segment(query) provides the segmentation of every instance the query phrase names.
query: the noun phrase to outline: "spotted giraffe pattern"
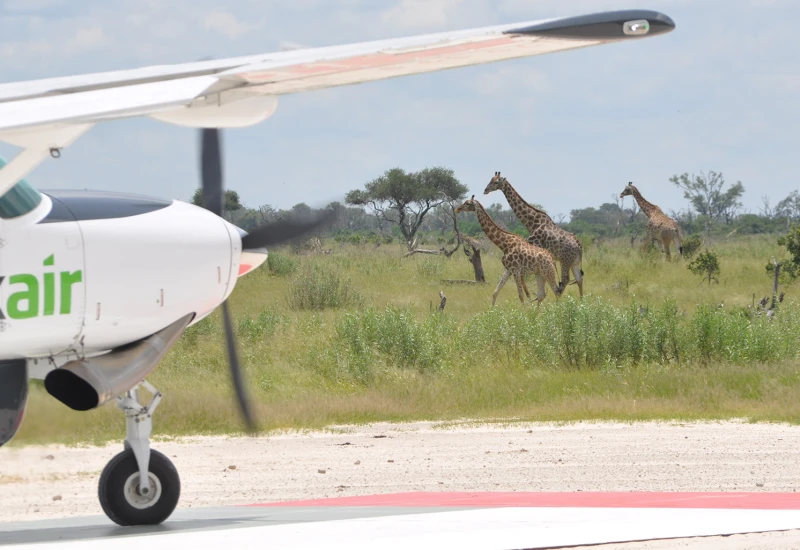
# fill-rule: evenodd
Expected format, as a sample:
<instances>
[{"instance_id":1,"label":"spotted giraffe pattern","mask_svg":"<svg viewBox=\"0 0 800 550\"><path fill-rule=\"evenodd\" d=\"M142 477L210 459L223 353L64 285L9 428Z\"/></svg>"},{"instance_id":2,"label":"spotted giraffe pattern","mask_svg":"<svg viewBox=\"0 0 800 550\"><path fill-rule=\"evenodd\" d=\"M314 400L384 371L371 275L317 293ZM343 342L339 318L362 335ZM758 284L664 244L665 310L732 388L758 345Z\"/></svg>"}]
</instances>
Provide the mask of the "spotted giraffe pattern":
<instances>
[{"instance_id":1,"label":"spotted giraffe pattern","mask_svg":"<svg viewBox=\"0 0 800 550\"><path fill-rule=\"evenodd\" d=\"M517 217L529 231L528 242L548 250L560 264L561 270L561 284L564 288L569 282L571 271L574 276L581 298L583 293L582 245L575 235L559 227L546 212L536 208L524 200L508 181L497 171L485 189L484 194L499 190L503 192L511 208Z\"/></svg>"},{"instance_id":2,"label":"spotted giraffe pattern","mask_svg":"<svg viewBox=\"0 0 800 550\"><path fill-rule=\"evenodd\" d=\"M630 181L621 194L620 198L631 195L635 198L640 208L648 218L646 237L642 248L643 252L649 245L654 240L661 244L666 253L666 259L671 260L670 245L674 242L676 248L679 256L682 255L682 241L679 227L676 221L668 216L657 206L645 200L637 188Z\"/></svg>"},{"instance_id":3,"label":"spotted giraffe pattern","mask_svg":"<svg viewBox=\"0 0 800 550\"><path fill-rule=\"evenodd\" d=\"M537 305L541 304L546 295L545 282L550 285L557 298L563 293L563 286L556 283L556 268L552 255L546 250L528 242L523 238L500 228L491 218L479 202L474 200L474 196L463 204L454 210L456 214L467 211L476 212L480 224L487 237L503 251L502 263L505 270L493 294L491 306L495 305L497 296L509 277L513 275L517 286L520 302L525 303L524 295L530 296L525 280L525 276L530 273L534 274L538 283Z\"/></svg>"}]
</instances>

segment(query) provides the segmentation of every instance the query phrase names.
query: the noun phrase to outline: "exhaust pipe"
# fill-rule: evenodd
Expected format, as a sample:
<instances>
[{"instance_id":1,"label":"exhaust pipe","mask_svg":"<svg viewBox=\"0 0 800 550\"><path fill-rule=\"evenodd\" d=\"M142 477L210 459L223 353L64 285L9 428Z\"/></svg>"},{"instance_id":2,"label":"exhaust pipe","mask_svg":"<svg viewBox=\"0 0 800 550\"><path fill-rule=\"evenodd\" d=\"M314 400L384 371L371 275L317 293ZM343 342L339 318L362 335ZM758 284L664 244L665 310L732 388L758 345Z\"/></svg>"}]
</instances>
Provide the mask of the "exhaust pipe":
<instances>
[{"instance_id":1,"label":"exhaust pipe","mask_svg":"<svg viewBox=\"0 0 800 550\"><path fill-rule=\"evenodd\" d=\"M194 314L189 314L151 336L139 341L119 347L104 355L69 362L60 368L51 371L45 376L44 384L47 391L52 396L74 410L83 411L93 409L126 392L143 381L164 356L166 352L177 340L194 317Z\"/></svg>"}]
</instances>

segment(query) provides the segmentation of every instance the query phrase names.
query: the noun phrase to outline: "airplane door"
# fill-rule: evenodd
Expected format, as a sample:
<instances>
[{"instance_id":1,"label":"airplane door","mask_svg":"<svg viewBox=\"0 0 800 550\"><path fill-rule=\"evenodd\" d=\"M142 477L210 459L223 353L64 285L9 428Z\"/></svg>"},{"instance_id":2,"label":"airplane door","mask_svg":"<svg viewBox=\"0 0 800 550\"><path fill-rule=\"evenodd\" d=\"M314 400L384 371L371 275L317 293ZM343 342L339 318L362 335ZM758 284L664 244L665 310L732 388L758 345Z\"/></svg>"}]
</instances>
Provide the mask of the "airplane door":
<instances>
[{"instance_id":1,"label":"airplane door","mask_svg":"<svg viewBox=\"0 0 800 550\"><path fill-rule=\"evenodd\" d=\"M0 360L7 359L39 357L57 354L78 347L85 318L85 289L83 241L78 223L68 209L55 200L42 196L53 204L46 218L37 223L22 216L11 220L0 220L0 337Z\"/></svg>"}]
</instances>

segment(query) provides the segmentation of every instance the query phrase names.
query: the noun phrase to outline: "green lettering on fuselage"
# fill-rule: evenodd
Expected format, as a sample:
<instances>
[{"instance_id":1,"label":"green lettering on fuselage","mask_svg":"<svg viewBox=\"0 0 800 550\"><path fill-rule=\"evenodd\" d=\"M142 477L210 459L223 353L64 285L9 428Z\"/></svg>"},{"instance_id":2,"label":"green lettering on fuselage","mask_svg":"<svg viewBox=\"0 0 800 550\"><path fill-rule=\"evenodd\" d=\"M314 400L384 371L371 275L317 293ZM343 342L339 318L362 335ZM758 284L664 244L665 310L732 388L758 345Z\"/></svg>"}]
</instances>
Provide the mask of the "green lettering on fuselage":
<instances>
[{"instance_id":1,"label":"green lettering on fuselage","mask_svg":"<svg viewBox=\"0 0 800 550\"><path fill-rule=\"evenodd\" d=\"M26 319L38 316L39 306L39 284L37 278L31 274L12 275L9 279L9 283L11 286L21 284L26 285L26 289L14 293L9 296L8 303L8 316L13 319ZM24 303L25 308L21 307Z\"/></svg>"},{"instance_id":2,"label":"green lettering on fuselage","mask_svg":"<svg viewBox=\"0 0 800 550\"><path fill-rule=\"evenodd\" d=\"M68 314L71 312L72 294L72 285L79 282L82 282L82 271L80 270L71 273L63 270L60 274L61 305L60 312L62 314Z\"/></svg>"},{"instance_id":3,"label":"green lettering on fuselage","mask_svg":"<svg viewBox=\"0 0 800 550\"><path fill-rule=\"evenodd\" d=\"M9 286L11 291L5 308L0 308L0 319L8 318L20 320L33 318L40 315L51 316L55 314L56 308L56 272L41 273L41 279L34 274L16 274L7 278ZM74 271L62 271L58 273L59 279L60 301L59 314L66 315L71 314L73 285L83 282L81 269ZM53 254L43 261L43 266L54 266L56 261ZM0 275L0 285L5 281L6 277ZM40 286L43 290L40 297ZM40 302L43 306L40 310Z\"/></svg>"}]
</instances>

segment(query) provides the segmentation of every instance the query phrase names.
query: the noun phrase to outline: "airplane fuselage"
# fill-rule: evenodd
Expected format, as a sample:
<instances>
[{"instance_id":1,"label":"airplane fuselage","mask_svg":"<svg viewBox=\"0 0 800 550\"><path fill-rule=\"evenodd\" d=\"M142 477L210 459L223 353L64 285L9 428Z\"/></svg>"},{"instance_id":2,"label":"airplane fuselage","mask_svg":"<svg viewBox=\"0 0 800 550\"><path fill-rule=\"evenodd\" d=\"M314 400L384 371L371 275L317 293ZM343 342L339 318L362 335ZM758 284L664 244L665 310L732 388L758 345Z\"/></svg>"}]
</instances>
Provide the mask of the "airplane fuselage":
<instances>
[{"instance_id":1,"label":"airplane fuselage","mask_svg":"<svg viewBox=\"0 0 800 550\"><path fill-rule=\"evenodd\" d=\"M27 216L39 217L38 221L20 219L3 224L0 245L0 360L80 356L109 350L151 335L188 313L194 313L194 323L206 316L229 296L241 271L242 255L240 230L207 210L187 203L118 193L83 191L44 191L41 205Z\"/></svg>"}]
</instances>

